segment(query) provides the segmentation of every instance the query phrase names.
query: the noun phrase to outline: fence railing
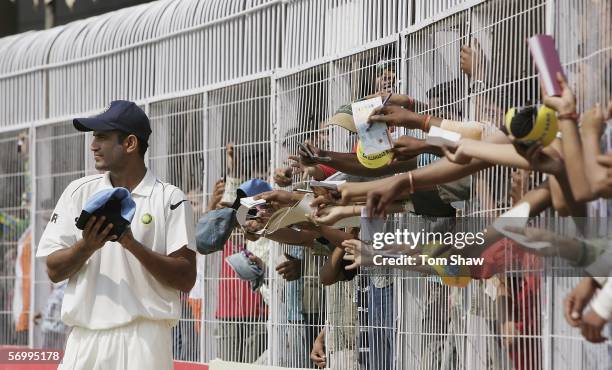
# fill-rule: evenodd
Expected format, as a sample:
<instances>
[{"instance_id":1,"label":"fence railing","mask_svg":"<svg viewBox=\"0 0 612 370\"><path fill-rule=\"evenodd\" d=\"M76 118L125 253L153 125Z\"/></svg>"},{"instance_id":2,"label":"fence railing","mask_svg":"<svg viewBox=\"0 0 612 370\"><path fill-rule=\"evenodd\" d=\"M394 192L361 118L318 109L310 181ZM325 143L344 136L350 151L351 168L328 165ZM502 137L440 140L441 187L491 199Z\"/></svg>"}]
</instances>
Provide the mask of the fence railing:
<instances>
[{"instance_id":1,"label":"fence railing","mask_svg":"<svg viewBox=\"0 0 612 370\"><path fill-rule=\"evenodd\" d=\"M325 124L341 105L383 90L406 93L428 105L428 112L459 121L479 121L498 128L506 108L540 101L537 77L524 40L531 35L546 32L553 34L582 111L612 97L612 12L610 2L585 0L392 1L368 0L205 2L193 0L163 0L53 29L0 39L0 252L0 305L0 343L36 346L62 346L66 328L43 325L58 288L48 281L43 262L34 258L34 248L64 187L71 181L94 171L88 147L91 135L75 132L70 117L97 112L111 100L121 98L138 101L149 115L153 129L147 159L149 167L160 177L180 187L194 204L197 219L202 214L217 179L272 178L274 169L287 166L287 156L297 152L297 143L308 139L325 148L348 153L356 140L343 129ZM390 270L363 270L352 280L323 287L318 278L327 257L289 244L248 241L237 231L219 254L198 257L198 283L190 295L183 296L183 317L173 333L175 359L203 362L219 357L229 360L292 367L313 367L308 357L313 340L324 331L330 368L396 369L604 369L609 363L606 347L587 344L562 318L562 298L578 280L547 273L512 269L489 280L472 282L466 289L444 286L440 281L411 272ZM483 227L511 205L512 171L494 166L471 177L471 199L453 204L462 215L478 217ZM268 265L268 278L262 290L255 292L229 270L223 258L246 245ZM502 296L520 301L524 332L508 332L498 319L505 313L497 304ZM435 227L427 219L409 214L388 218L387 227ZM301 278L287 283L274 269L289 258L298 260ZM460 47L467 44L479 50L479 59L470 70L461 70ZM605 200L592 204L592 216L605 217L610 208ZM541 175L523 173L524 190L542 180ZM233 168L228 172L227 144L233 144ZM421 155L419 165L424 166L437 158Z\"/></svg>"}]
</instances>

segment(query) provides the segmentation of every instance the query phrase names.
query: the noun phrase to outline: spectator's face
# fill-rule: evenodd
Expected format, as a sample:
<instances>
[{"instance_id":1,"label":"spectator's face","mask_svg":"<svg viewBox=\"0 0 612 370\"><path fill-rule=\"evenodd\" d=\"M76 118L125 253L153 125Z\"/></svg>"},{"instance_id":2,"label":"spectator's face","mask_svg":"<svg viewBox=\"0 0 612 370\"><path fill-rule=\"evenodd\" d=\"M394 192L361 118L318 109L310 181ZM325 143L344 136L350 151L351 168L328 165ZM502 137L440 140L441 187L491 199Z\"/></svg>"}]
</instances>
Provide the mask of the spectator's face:
<instances>
[{"instance_id":1,"label":"spectator's face","mask_svg":"<svg viewBox=\"0 0 612 370\"><path fill-rule=\"evenodd\" d=\"M199 192L195 190L190 190L186 195L188 200L191 202L193 208L196 213L201 211L202 209L203 211L202 202L202 197L200 193L199 195Z\"/></svg>"},{"instance_id":2,"label":"spectator's face","mask_svg":"<svg viewBox=\"0 0 612 370\"><path fill-rule=\"evenodd\" d=\"M429 108L437 108L432 111L433 115L446 119L456 120L460 120L460 116L459 112L460 108L460 102L455 104L449 104L445 105L442 99L438 97L433 97L429 99Z\"/></svg>"},{"instance_id":3,"label":"spectator's face","mask_svg":"<svg viewBox=\"0 0 612 370\"><path fill-rule=\"evenodd\" d=\"M326 148L329 143L329 136L328 134L327 125L325 121L321 121L319 126L319 130L317 133L316 139L315 141L315 145L320 148Z\"/></svg>"},{"instance_id":4,"label":"spectator's face","mask_svg":"<svg viewBox=\"0 0 612 370\"><path fill-rule=\"evenodd\" d=\"M376 79L376 88L377 92L382 92L389 93L393 92L395 87L396 75L394 71L389 69L385 69Z\"/></svg>"},{"instance_id":5,"label":"spectator's face","mask_svg":"<svg viewBox=\"0 0 612 370\"><path fill-rule=\"evenodd\" d=\"M113 131L100 132L96 131L93 135L94 136L90 147L94 155L95 165L96 170L101 171L105 171L110 170L125 162L125 152L122 144L119 143L118 138L118 133Z\"/></svg>"}]
</instances>

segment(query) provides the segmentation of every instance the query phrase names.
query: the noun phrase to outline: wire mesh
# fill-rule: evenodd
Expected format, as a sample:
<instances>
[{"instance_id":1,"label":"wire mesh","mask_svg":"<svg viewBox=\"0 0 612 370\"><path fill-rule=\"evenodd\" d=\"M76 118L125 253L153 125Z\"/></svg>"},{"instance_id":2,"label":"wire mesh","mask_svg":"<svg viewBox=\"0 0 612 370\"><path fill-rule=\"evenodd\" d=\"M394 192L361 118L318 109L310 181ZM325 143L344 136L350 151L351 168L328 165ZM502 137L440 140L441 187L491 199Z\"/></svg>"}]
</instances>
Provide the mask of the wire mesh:
<instances>
[{"instance_id":1,"label":"wire mesh","mask_svg":"<svg viewBox=\"0 0 612 370\"><path fill-rule=\"evenodd\" d=\"M70 122L42 119L98 109L117 97L144 101L153 129L147 162L158 176L182 189L195 207L195 222L208 208L218 180L225 179L227 201L232 201L231 188L250 177L271 181L276 170L290 165L286 157L297 153L297 144L307 140L328 151L351 152L356 137L327 123L341 105L382 92L406 92L420 102L418 111L458 121L484 122L486 136L501 126L507 108L539 103L539 82L525 40L533 34L552 32L582 112L598 102L604 104L612 97L612 13L610 1L580 0L407 1L403 0L257 1L226 3L164 0L115 14L112 27L106 17L48 32L2 40L0 48L5 56L24 45L37 45L41 54L14 69L10 58L0 58L1 124L5 129L0 136L0 215L2 219L2 279L0 343L61 349L68 329L57 323L62 286L49 284L42 262L34 263L29 278L16 262L27 257L22 236L32 217L34 242L41 234L63 189L73 180L95 172L87 149L92 135L75 132ZM173 331L173 351L176 360L207 362L215 359L289 367L313 367L308 355L316 338L324 332L329 369L605 369L610 364L606 347L587 343L562 317L563 298L579 280L560 276L567 265L559 261L552 272L544 271L540 259L521 260L510 247L505 256L505 272L462 289L443 285L440 280L413 272L363 269L354 279L324 287L319 278L329 258L297 246L296 234L286 243L250 242L237 229L220 253L198 257L198 282L190 295L181 295L182 317ZM462 216L479 216L478 227L485 227L520 196L544 181L543 175L493 166L471 177L471 200L457 206ZM257 291L236 276L224 259L246 247L266 265L266 282ZM404 214L388 218L386 228L433 229L444 227L422 217ZM300 275L288 282L274 270L286 262ZM607 216L610 209L606 200L591 203L591 216ZM462 45L469 45L473 63L467 69L460 60ZM439 158L422 154L417 163L422 168ZM293 172L293 187L304 187L302 173ZM276 71L272 78L243 78L264 71ZM31 131L15 131L12 125L33 123ZM25 139L33 139L33 150L17 149ZM34 68L49 62L57 64L25 73L19 68ZM25 332L17 312L30 316ZM26 305L27 284L31 284L33 301ZM545 222L556 215L549 211L536 222ZM19 312L15 302L20 288L23 292ZM409 134L422 138L417 132L400 130L394 135ZM392 41L373 48L371 44L386 38Z\"/></svg>"},{"instance_id":2,"label":"wire mesh","mask_svg":"<svg viewBox=\"0 0 612 370\"><path fill-rule=\"evenodd\" d=\"M31 295L30 288L32 280L31 263L31 255L33 250L32 237L30 226L30 204L31 194L29 174L30 173L28 153L29 130L8 132L0 135L0 241L2 262L0 276L0 343L12 345L26 345L28 341L28 334L30 327L30 309Z\"/></svg>"}]
</instances>

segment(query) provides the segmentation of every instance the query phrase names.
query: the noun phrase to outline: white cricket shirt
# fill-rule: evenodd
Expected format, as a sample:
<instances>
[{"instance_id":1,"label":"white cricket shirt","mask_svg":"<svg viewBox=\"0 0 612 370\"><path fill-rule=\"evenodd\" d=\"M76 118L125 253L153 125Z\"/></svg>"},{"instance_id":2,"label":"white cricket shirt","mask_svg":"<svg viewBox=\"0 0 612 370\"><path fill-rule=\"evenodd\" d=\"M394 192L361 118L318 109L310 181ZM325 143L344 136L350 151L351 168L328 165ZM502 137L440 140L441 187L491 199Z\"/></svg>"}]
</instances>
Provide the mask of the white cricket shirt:
<instances>
[{"instance_id":1,"label":"white cricket shirt","mask_svg":"<svg viewBox=\"0 0 612 370\"><path fill-rule=\"evenodd\" d=\"M179 291L158 282L131 253L116 242L107 242L102 248L95 252L78 272L68 279L62 307L62 319L67 325L87 328L92 330L107 329L125 325L139 318L155 320L166 320L173 326L180 317ZM191 204L179 188L161 181L148 169L145 177L131 193L137 206L131 227L134 238L147 248L167 256L185 246L195 251L195 236ZM98 191L113 187L108 173L90 176L73 181L62 194L38 245L36 257L45 257L58 250L71 247L82 237L82 231L76 228L75 222L89 198Z\"/></svg>"}]
</instances>

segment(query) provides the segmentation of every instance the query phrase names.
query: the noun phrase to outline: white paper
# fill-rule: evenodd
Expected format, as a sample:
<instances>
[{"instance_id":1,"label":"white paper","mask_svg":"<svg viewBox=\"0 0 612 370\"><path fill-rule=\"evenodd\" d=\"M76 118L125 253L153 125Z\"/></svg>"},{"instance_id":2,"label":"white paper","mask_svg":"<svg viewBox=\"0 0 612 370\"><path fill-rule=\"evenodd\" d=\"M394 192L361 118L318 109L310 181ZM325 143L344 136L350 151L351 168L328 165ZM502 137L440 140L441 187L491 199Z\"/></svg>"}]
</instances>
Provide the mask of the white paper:
<instances>
[{"instance_id":1,"label":"white paper","mask_svg":"<svg viewBox=\"0 0 612 370\"><path fill-rule=\"evenodd\" d=\"M530 209L529 203L523 203L518 206L513 208L502 215L493 223L494 228L507 237L527 248L536 249L542 249L551 247L551 243L542 241L538 242L529 241L525 235L506 230L510 227L524 228L527 225Z\"/></svg>"},{"instance_id":2,"label":"white paper","mask_svg":"<svg viewBox=\"0 0 612 370\"><path fill-rule=\"evenodd\" d=\"M240 204L250 209L251 208L258 205L264 204L266 203L265 199L254 200L254 197L245 197L247 198L243 198L240 200Z\"/></svg>"},{"instance_id":3,"label":"white paper","mask_svg":"<svg viewBox=\"0 0 612 370\"><path fill-rule=\"evenodd\" d=\"M368 124L368 119L374 109L383 105L381 97L374 98L353 103L352 106L353 117L360 141L363 152L367 155L378 153L391 149L392 145L387 129L387 125L383 123L374 123L371 125Z\"/></svg>"},{"instance_id":4,"label":"white paper","mask_svg":"<svg viewBox=\"0 0 612 370\"><path fill-rule=\"evenodd\" d=\"M458 143L462 136L459 133L443 129L436 126L432 126L425 141L429 144L440 147L446 146L453 147L457 146Z\"/></svg>"}]
</instances>

